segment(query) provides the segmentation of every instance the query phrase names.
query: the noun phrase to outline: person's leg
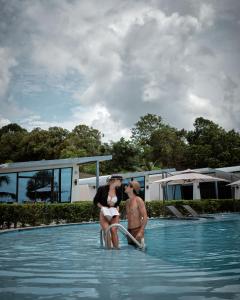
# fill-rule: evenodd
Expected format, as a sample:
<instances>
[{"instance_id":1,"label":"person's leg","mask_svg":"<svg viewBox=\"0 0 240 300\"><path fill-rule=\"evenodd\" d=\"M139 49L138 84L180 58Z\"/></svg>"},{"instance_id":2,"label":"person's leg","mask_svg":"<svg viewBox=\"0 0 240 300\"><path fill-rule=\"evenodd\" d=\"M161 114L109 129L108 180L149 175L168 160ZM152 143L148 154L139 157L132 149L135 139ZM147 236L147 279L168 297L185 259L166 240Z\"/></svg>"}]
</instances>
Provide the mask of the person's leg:
<instances>
[{"instance_id":1,"label":"person's leg","mask_svg":"<svg viewBox=\"0 0 240 300\"><path fill-rule=\"evenodd\" d=\"M107 237L105 233L108 227L109 227L109 223L102 213L101 211L100 213L100 224L103 231L105 243L105 245L107 248L111 248L111 237L109 233Z\"/></svg>"},{"instance_id":2,"label":"person's leg","mask_svg":"<svg viewBox=\"0 0 240 300\"><path fill-rule=\"evenodd\" d=\"M118 228L117 227L113 227L112 229L111 227L112 244L113 243L114 248L118 249L119 247L118 231ZM111 223L112 224L118 224L119 222L119 216L116 216L112 218Z\"/></svg>"}]
</instances>

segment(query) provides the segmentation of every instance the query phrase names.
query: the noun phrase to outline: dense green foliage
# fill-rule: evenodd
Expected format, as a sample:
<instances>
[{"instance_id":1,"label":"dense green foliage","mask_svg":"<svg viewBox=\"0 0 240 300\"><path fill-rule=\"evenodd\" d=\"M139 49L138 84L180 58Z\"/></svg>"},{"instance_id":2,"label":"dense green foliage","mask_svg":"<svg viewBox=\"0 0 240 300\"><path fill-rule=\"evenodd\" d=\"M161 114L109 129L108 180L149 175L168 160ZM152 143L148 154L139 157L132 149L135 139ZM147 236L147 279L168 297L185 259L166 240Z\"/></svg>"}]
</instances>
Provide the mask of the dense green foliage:
<instances>
[{"instance_id":1,"label":"dense green foliage","mask_svg":"<svg viewBox=\"0 0 240 300\"><path fill-rule=\"evenodd\" d=\"M3 227L3 223L8 229L12 226L17 227L17 226L24 227L27 225L33 226L37 226L43 224L49 224L53 222L57 224L63 222L69 223L89 221L97 220L98 214L97 208L93 206L93 203L89 201L85 201L80 203L56 204L43 204L39 203L35 204L0 204L0 226Z\"/></svg>"},{"instance_id":2,"label":"dense green foliage","mask_svg":"<svg viewBox=\"0 0 240 300\"><path fill-rule=\"evenodd\" d=\"M73 223L93 221L97 221L99 210L91 201L83 201L78 203L58 204L42 204L38 203L32 204L0 204L0 229L14 227L36 226L44 224L47 225L53 222L57 224L60 223ZM175 205L180 210L182 210L181 204L188 204L200 213L236 212L236 211L240 212L240 200L196 200L190 201L188 200L166 201L164 205ZM156 217L165 216L169 213L165 211L163 202L157 201L146 202L146 206L148 214L148 217ZM125 202L122 202L120 206L121 218L125 219Z\"/></svg>"},{"instance_id":3,"label":"dense green foliage","mask_svg":"<svg viewBox=\"0 0 240 300\"><path fill-rule=\"evenodd\" d=\"M30 132L16 124L10 124L0 128L0 163L41 160L100 155L113 155L112 161L101 163L101 174L117 172L149 170L163 168L175 168L179 170L187 168L192 168L211 167L215 168L240 164L240 133L234 130L227 131L218 125L211 121L201 117L196 119L194 123L194 129L190 131L179 130L164 123L161 117L153 114L146 114L137 122L132 130L132 137L128 140L122 138L118 141L113 141L109 143L103 143L101 139L102 135L97 129L81 124L75 127L71 132L65 129L58 127L52 127L47 130L36 128ZM85 165L81 171L91 173L95 173L95 169L91 166Z\"/></svg>"}]
</instances>

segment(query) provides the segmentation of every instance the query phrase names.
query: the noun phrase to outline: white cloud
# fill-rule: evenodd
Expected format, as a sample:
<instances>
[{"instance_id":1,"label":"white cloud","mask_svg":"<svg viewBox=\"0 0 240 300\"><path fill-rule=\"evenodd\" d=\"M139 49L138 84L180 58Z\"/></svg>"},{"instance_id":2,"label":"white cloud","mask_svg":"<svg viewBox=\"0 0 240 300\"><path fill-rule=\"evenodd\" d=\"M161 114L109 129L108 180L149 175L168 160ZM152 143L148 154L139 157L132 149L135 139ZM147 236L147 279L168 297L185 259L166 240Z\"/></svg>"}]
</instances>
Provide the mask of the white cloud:
<instances>
[{"instance_id":1,"label":"white cloud","mask_svg":"<svg viewBox=\"0 0 240 300\"><path fill-rule=\"evenodd\" d=\"M7 125L11 123L10 120L6 119L0 115L0 128Z\"/></svg>"},{"instance_id":2,"label":"white cloud","mask_svg":"<svg viewBox=\"0 0 240 300\"><path fill-rule=\"evenodd\" d=\"M54 44L54 42L46 41L45 40L44 47L42 47L43 41L43 40L39 39L41 40L34 40L33 43L33 50L32 59L35 64L43 68L44 67L51 74L65 74L68 70L69 68L73 68L73 66L77 69L77 65L69 51Z\"/></svg>"},{"instance_id":3,"label":"white cloud","mask_svg":"<svg viewBox=\"0 0 240 300\"><path fill-rule=\"evenodd\" d=\"M240 124L238 116L240 111L236 111L236 107L231 105L231 102L227 101L223 98L218 100L201 97L193 93L189 92L189 94L186 103L186 113L185 117L187 117L192 124L196 118L201 116L207 119L209 119L229 130L234 128L234 124ZM225 109L225 115L223 112ZM235 129L240 129L239 127Z\"/></svg>"},{"instance_id":4,"label":"white cloud","mask_svg":"<svg viewBox=\"0 0 240 300\"><path fill-rule=\"evenodd\" d=\"M130 130L128 128L124 128L123 124L117 119L113 119L110 113L106 107L97 104L90 108L84 110L80 108L76 110L74 108L73 116L73 120L76 125L80 123L86 124L94 128L98 128L99 131L104 134L103 141L107 141L111 140L115 141L120 139L122 137L129 138L131 134Z\"/></svg>"},{"instance_id":5,"label":"white cloud","mask_svg":"<svg viewBox=\"0 0 240 300\"><path fill-rule=\"evenodd\" d=\"M5 14L5 21L10 32L5 38L11 47L11 52L2 47L3 66L0 81L0 91L5 94L10 84L12 67L16 66L16 62L10 53L15 53L17 60L22 62L19 72L25 79L24 69L30 68L30 75L39 74L30 81L23 81L25 93L41 93L44 87L51 86L59 91L59 102L66 89L69 94L69 102L75 102L76 108L68 111L72 115L60 122L51 121L51 117L42 116L36 111L31 111L26 107L22 107L17 98L10 101L8 97L4 98L4 114L6 119L18 118L30 126L59 126L71 129L81 122L97 128L104 133L106 138L114 140L122 135L126 137L130 135L129 130L140 117L147 113L154 113L162 116L168 123L179 128L191 128L194 118L201 115L217 122L223 122L225 126L239 128L238 114L240 105L238 100L239 88L239 33L233 30L233 23L239 28L238 19L236 19L234 7L238 7L236 2L229 7L224 1L219 0L217 6L215 2L169 1L94 1L54 1L23 1L13 6L14 18ZM74 78L74 84L65 81L69 74ZM7 108L10 102L12 110ZM230 36L232 40L224 41ZM227 109L223 108L227 101ZM225 79L219 74L225 74ZM27 120L29 116L36 116ZM235 43L233 48L231 41Z\"/></svg>"},{"instance_id":6,"label":"white cloud","mask_svg":"<svg viewBox=\"0 0 240 300\"><path fill-rule=\"evenodd\" d=\"M0 90L0 101L2 96L4 96L8 89L9 84L11 79L11 68L15 66L16 66L17 63L15 59L12 57L11 52L10 50L6 48L0 47Z\"/></svg>"},{"instance_id":7,"label":"white cloud","mask_svg":"<svg viewBox=\"0 0 240 300\"><path fill-rule=\"evenodd\" d=\"M186 103L187 112L189 113L191 117L190 117L192 121L196 118L200 116L202 116L205 118L210 119L217 120L219 116L220 113L221 115L221 109L220 107L216 107L213 100L207 98L201 97L193 93L189 92L188 97Z\"/></svg>"},{"instance_id":8,"label":"white cloud","mask_svg":"<svg viewBox=\"0 0 240 300\"><path fill-rule=\"evenodd\" d=\"M8 98L1 102L1 113L4 118L10 120L14 123L20 123L21 119L26 117L27 116L32 114L32 111L26 107L22 106L21 103L18 102L10 97L8 97Z\"/></svg>"},{"instance_id":9,"label":"white cloud","mask_svg":"<svg viewBox=\"0 0 240 300\"><path fill-rule=\"evenodd\" d=\"M203 25L204 26L212 26L214 22L215 16L215 12L211 4L208 4L204 3L201 5L199 17L201 22Z\"/></svg>"},{"instance_id":10,"label":"white cloud","mask_svg":"<svg viewBox=\"0 0 240 300\"><path fill-rule=\"evenodd\" d=\"M104 107L99 105L95 105L94 107L88 108L75 108L72 113L71 120L65 121L43 121L40 115L31 115L21 120L20 125L27 129L31 130L34 128L39 127L43 129L47 129L55 126L64 128L70 131L74 129L74 127L80 124L84 124L91 127L96 128L103 134L102 141L105 142L112 140L112 141L116 141L123 137L127 139L130 137L131 133L128 128L124 128L122 124L117 120L113 120L108 110Z\"/></svg>"}]
</instances>

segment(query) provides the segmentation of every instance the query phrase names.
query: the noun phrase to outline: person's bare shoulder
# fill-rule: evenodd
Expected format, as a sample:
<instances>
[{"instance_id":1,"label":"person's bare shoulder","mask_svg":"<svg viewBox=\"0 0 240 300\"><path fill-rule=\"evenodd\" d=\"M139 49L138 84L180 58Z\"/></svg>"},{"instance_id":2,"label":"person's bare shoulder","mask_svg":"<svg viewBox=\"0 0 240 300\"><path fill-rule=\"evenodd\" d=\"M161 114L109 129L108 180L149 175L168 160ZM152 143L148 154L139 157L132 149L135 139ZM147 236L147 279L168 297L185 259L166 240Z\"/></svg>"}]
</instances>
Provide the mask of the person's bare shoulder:
<instances>
[{"instance_id":1,"label":"person's bare shoulder","mask_svg":"<svg viewBox=\"0 0 240 300\"><path fill-rule=\"evenodd\" d=\"M144 205L144 202L142 198L140 197L136 197L136 198L138 205Z\"/></svg>"}]
</instances>

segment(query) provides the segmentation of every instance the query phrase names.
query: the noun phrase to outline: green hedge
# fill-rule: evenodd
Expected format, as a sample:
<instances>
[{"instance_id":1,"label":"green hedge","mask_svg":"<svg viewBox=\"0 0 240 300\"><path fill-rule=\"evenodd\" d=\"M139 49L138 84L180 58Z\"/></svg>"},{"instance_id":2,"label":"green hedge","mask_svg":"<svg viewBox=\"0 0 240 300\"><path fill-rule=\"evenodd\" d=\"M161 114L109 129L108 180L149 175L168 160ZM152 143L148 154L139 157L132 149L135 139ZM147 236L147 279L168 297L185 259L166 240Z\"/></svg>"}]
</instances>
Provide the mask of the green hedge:
<instances>
[{"instance_id":1,"label":"green hedge","mask_svg":"<svg viewBox=\"0 0 240 300\"><path fill-rule=\"evenodd\" d=\"M93 221L98 220L98 209L89 201L84 201L77 203L55 204L41 204L37 203L31 204L0 204L0 227L3 228L5 227L10 228L12 225L14 228L18 227L33 226L37 226L43 224L47 225L53 222L58 224L63 222L70 223L74 223L88 221Z\"/></svg>"},{"instance_id":2,"label":"green hedge","mask_svg":"<svg viewBox=\"0 0 240 300\"><path fill-rule=\"evenodd\" d=\"M53 222L56 223L72 223L94 221L98 221L99 209L93 205L92 201L81 201L83 202L60 204L4 204L0 204L0 229L13 227L36 226L43 224L47 225ZM185 213L181 205L188 204L200 213L234 212L236 211L240 212L240 200L234 200L188 200L166 201L164 203L166 205L174 205L181 211ZM159 201L153 201L149 202L146 202L146 206L149 217L156 217L165 216L169 213L164 208L163 203ZM125 219L125 204L123 201L120 206L121 218Z\"/></svg>"}]
</instances>

